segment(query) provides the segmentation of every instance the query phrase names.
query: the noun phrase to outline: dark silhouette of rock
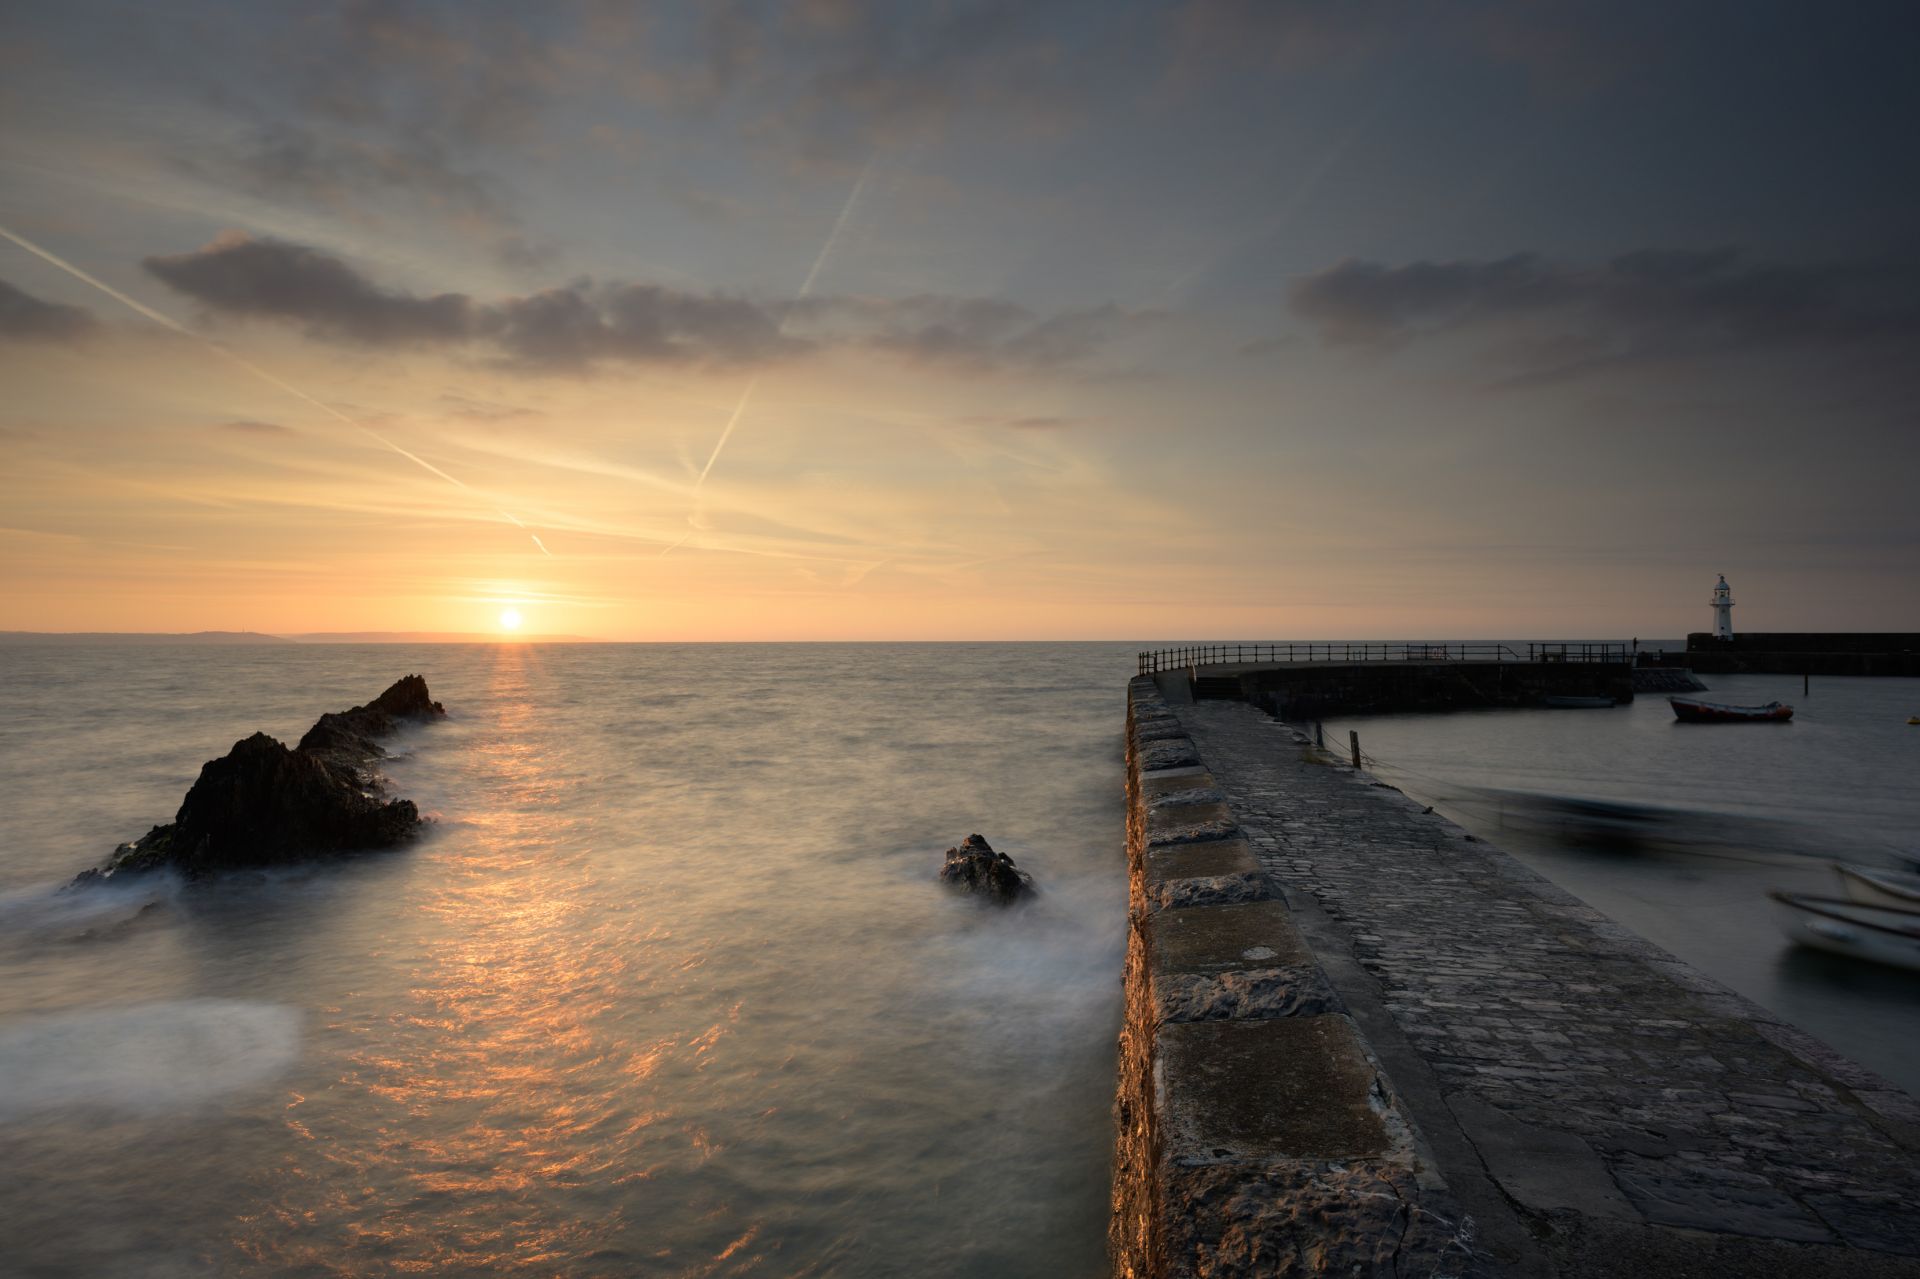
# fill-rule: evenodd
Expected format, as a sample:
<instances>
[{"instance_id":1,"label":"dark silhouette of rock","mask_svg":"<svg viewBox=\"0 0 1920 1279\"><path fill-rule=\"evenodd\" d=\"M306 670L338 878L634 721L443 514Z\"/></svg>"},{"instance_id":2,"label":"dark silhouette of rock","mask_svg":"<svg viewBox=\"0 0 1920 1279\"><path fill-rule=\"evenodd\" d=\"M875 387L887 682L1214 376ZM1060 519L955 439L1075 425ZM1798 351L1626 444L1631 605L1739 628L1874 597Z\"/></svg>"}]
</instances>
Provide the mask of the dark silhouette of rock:
<instances>
[{"instance_id":1,"label":"dark silhouette of rock","mask_svg":"<svg viewBox=\"0 0 1920 1279\"><path fill-rule=\"evenodd\" d=\"M1010 857L993 849L980 834L970 834L959 846L949 849L939 875L941 881L955 888L981 895L999 904L1007 905L1035 891L1031 877L1017 868Z\"/></svg>"},{"instance_id":2,"label":"dark silhouette of rock","mask_svg":"<svg viewBox=\"0 0 1920 1279\"><path fill-rule=\"evenodd\" d=\"M293 749L260 732L237 743L227 755L205 764L170 825L156 826L137 841L120 846L103 869L82 873L80 881L168 867L193 877L233 868L268 866L303 859L393 846L415 835L423 820L410 800L384 798L384 784L369 765L386 754L376 740L406 722L443 717L444 709L430 698L424 677L408 674L364 707L323 715Z\"/></svg>"}]
</instances>

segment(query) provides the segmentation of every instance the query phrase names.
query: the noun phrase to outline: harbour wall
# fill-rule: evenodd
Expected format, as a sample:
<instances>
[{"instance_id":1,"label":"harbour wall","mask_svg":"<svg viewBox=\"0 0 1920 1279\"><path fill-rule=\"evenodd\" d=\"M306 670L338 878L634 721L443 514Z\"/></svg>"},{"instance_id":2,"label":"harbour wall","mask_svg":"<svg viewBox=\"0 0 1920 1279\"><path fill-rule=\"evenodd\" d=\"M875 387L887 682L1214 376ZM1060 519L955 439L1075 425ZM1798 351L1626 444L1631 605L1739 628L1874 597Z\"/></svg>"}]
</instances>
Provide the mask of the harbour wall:
<instances>
[{"instance_id":1,"label":"harbour wall","mask_svg":"<svg viewBox=\"0 0 1920 1279\"><path fill-rule=\"evenodd\" d=\"M1862 676L1920 676L1920 635L1905 633L1775 633L1753 632L1719 640L1709 633L1689 634L1685 654L1665 654L1665 662L1686 666L1703 673L1800 674Z\"/></svg>"},{"instance_id":2,"label":"harbour wall","mask_svg":"<svg viewBox=\"0 0 1920 1279\"><path fill-rule=\"evenodd\" d=\"M1184 700L1145 676L1130 683L1127 728L1129 923L1109 1244L1116 1276L1641 1276L1713 1274L1920 1279L1920 1107L1904 1093L1610 921L1491 846L1370 776L1313 749L1304 733L1226 699Z\"/></svg>"},{"instance_id":3,"label":"harbour wall","mask_svg":"<svg viewBox=\"0 0 1920 1279\"><path fill-rule=\"evenodd\" d=\"M1555 696L1606 697L1630 703L1636 688L1633 669L1627 662L1556 661L1512 662L1447 660L1433 661L1282 662L1270 664L1221 664L1159 672L1159 687L1171 697L1249 701L1284 719L1296 723L1347 714L1531 706Z\"/></svg>"},{"instance_id":4,"label":"harbour wall","mask_svg":"<svg viewBox=\"0 0 1920 1279\"><path fill-rule=\"evenodd\" d=\"M1445 1187L1422 1161L1413 1132L1377 1059L1292 922L1287 902L1272 889L1190 739L1151 677L1130 686L1127 732L1129 932L1115 1118L1117 1137L1109 1243L1115 1275L1129 1279L1298 1273L1440 1273L1448 1256L1465 1259L1455 1214L1444 1209Z\"/></svg>"}]
</instances>

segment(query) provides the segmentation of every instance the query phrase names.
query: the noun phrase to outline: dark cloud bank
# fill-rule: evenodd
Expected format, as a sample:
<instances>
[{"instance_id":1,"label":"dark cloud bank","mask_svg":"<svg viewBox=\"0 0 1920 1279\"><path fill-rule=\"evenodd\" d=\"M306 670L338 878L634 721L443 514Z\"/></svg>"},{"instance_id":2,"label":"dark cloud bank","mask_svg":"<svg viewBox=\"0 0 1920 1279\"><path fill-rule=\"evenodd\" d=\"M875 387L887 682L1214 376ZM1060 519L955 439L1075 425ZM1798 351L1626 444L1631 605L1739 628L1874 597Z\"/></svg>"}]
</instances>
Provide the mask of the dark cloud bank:
<instances>
[{"instance_id":1,"label":"dark cloud bank","mask_svg":"<svg viewBox=\"0 0 1920 1279\"><path fill-rule=\"evenodd\" d=\"M96 326L89 312L83 309L44 301L0 279L0 341L72 342L88 336Z\"/></svg>"},{"instance_id":2,"label":"dark cloud bank","mask_svg":"<svg viewBox=\"0 0 1920 1279\"><path fill-rule=\"evenodd\" d=\"M228 232L197 251L144 258L146 271L215 314L296 323L318 338L361 344L476 345L492 348L507 364L530 371L578 371L602 362L759 364L829 347L857 346L880 350L917 362L977 368L1058 367L1081 362L1153 317L1109 305L1044 315L1005 301L925 295L902 299L834 298L767 304L736 296L684 292L650 284L578 282L485 303L456 292L422 296L384 289L339 259L306 246Z\"/></svg>"},{"instance_id":3,"label":"dark cloud bank","mask_svg":"<svg viewBox=\"0 0 1920 1279\"><path fill-rule=\"evenodd\" d=\"M1628 361L1800 349L1875 351L1909 360L1920 354L1920 262L1888 259L1795 264L1757 260L1733 248L1704 251L1641 250L1592 268L1558 264L1527 253L1490 261L1413 262L1399 267L1352 259L1292 282L1290 308L1328 344L1387 349L1442 335L1473 332L1501 341L1499 355L1526 377L1565 375Z\"/></svg>"}]
</instances>

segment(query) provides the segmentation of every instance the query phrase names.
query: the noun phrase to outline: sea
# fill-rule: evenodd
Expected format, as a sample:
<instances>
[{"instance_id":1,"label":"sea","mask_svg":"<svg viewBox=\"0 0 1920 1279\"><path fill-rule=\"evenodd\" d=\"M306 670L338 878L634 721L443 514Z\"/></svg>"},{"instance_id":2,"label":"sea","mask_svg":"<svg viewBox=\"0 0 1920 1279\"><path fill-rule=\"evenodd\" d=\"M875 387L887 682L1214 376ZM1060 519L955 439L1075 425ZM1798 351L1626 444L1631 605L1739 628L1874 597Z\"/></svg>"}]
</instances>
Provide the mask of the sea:
<instances>
[{"instance_id":1,"label":"sea","mask_svg":"<svg viewBox=\"0 0 1920 1279\"><path fill-rule=\"evenodd\" d=\"M0 650L0 1264L28 1275L1102 1276L1126 902L1121 728L1137 643L1054 644L9 646ZM1660 697L1609 710L1480 712L1328 722L1330 738L1357 731L1381 775L1459 815L1606 912L1913 1089L1920 979L1790 950L1765 916L1765 887L1823 883L1825 858L1870 860L1916 842L1920 681L1744 679L1714 679L1716 697L1797 702L1792 725L1678 728ZM257 729L293 742L321 712L355 705L417 671L450 714L392 738L385 773L434 820L421 840L398 851L188 884L164 877L68 892L67 881L172 814L202 763ZM1002 911L947 892L934 879L945 849L976 831L1013 856L1042 890L1028 905ZM1598 845L1540 818L1539 796L1578 796L1657 807L1676 816L1657 848Z\"/></svg>"},{"instance_id":2,"label":"sea","mask_svg":"<svg viewBox=\"0 0 1920 1279\"><path fill-rule=\"evenodd\" d=\"M661 1275L1088 1276L1104 1274L1114 1068L1126 923L1122 763L1125 693L1134 645L512 645L6 648L0 651L0 1271L43 1276ZM59 886L172 813L203 762L258 729L292 743L321 712L363 703L409 672L423 673L448 718L398 735L384 771L435 820L423 840L400 851L186 885L168 880L73 893ZM946 849L977 831L1032 875L1041 891L1029 907L989 909L935 881Z\"/></svg>"}]
</instances>

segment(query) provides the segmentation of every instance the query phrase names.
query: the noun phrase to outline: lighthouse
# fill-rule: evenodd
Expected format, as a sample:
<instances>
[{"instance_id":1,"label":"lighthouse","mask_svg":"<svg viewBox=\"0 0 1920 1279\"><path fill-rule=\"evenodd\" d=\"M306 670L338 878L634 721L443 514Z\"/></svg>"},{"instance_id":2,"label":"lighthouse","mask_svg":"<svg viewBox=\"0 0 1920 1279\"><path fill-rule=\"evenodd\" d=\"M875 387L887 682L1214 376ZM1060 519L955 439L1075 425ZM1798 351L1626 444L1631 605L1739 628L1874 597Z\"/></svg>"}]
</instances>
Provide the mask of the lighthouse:
<instances>
[{"instance_id":1,"label":"lighthouse","mask_svg":"<svg viewBox=\"0 0 1920 1279\"><path fill-rule=\"evenodd\" d=\"M1731 597L1730 589L1722 573L1714 590L1711 604L1714 614L1714 624L1713 635L1716 640L1730 641L1733 637L1730 612L1734 602Z\"/></svg>"}]
</instances>

